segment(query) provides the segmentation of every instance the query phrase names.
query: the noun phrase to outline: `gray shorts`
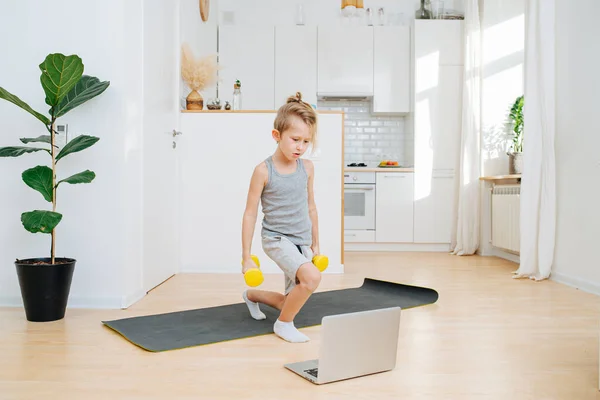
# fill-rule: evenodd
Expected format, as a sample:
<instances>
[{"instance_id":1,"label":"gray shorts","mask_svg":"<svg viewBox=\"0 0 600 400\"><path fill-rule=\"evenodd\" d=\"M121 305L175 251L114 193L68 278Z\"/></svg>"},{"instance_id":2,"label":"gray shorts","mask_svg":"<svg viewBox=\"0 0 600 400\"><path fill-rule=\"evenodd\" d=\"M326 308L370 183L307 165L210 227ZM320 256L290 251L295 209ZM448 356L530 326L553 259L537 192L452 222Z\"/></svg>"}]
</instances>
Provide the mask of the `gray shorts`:
<instances>
[{"instance_id":1,"label":"gray shorts","mask_svg":"<svg viewBox=\"0 0 600 400\"><path fill-rule=\"evenodd\" d=\"M284 236L262 236L262 246L265 254L275 262L284 273L285 288L284 293L286 295L291 291L298 282L296 274L299 268L304 264L312 262L313 253L310 247L305 245L297 246Z\"/></svg>"}]
</instances>

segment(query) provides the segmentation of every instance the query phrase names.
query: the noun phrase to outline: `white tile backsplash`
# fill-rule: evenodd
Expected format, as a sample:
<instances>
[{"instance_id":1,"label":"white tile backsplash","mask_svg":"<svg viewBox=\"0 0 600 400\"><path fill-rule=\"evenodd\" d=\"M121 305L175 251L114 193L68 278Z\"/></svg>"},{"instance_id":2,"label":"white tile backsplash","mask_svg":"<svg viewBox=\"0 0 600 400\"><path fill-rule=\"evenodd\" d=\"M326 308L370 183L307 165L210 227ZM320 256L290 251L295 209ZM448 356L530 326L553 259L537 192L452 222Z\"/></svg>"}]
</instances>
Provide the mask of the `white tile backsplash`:
<instances>
[{"instance_id":1,"label":"white tile backsplash","mask_svg":"<svg viewBox=\"0 0 600 400\"><path fill-rule=\"evenodd\" d=\"M405 128L405 118L401 116L377 116L370 113L372 107L369 101L350 100L330 101L319 100L317 107L321 110L345 111L345 165L355 162L363 162L370 166L375 165L383 159L397 160L400 165L412 166L414 158L413 139Z\"/></svg>"}]
</instances>

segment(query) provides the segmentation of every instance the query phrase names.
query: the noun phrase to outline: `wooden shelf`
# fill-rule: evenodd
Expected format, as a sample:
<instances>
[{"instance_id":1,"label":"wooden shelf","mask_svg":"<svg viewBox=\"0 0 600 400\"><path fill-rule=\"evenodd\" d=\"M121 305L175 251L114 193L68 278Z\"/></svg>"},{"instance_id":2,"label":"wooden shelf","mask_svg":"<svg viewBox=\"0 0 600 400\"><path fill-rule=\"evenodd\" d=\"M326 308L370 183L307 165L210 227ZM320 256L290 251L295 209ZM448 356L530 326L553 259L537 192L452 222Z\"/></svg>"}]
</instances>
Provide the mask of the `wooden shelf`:
<instances>
[{"instance_id":1,"label":"wooden shelf","mask_svg":"<svg viewBox=\"0 0 600 400\"><path fill-rule=\"evenodd\" d=\"M371 168L367 167L345 167L343 172L414 172L414 168L384 168L386 167L381 168L375 167Z\"/></svg>"},{"instance_id":2,"label":"wooden shelf","mask_svg":"<svg viewBox=\"0 0 600 400\"><path fill-rule=\"evenodd\" d=\"M486 176L480 177L479 179L483 181L496 181L500 180L517 179L521 180L521 174L509 174L511 175L506 175Z\"/></svg>"},{"instance_id":3,"label":"wooden shelf","mask_svg":"<svg viewBox=\"0 0 600 400\"><path fill-rule=\"evenodd\" d=\"M201 110L180 110L181 113L277 113L277 110L210 110L205 109ZM316 109L317 114L342 114L345 112L341 111L320 110Z\"/></svg>"}]
</instances>

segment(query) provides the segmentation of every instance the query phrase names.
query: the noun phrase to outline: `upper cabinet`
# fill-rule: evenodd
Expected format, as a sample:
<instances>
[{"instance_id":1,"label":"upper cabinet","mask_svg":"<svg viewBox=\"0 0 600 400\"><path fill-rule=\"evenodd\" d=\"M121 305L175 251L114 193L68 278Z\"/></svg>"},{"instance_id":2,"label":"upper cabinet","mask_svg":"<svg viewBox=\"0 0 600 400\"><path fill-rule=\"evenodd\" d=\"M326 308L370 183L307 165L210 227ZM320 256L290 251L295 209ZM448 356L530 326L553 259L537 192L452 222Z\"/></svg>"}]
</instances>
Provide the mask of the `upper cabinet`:
<instances>
[{"instance_id":1,"label":"upper cabinet","mask_svg":"<svg viewBox=\"0 0 600 400\"><path fill-rule=\"evenodd\" d=\"M460 66L464 65L464 51L463 30L464 22L460 20L416 20L414 25L415 45L415 60L418 65L420 59L430 59L435 61L438 66Z\"/></svg>"},{"instance_id":2,"label":"upper cabinet","mask_svg":"<svg viewBox=\"0 0 600 400\"><path fill-rule=\"evenodd\" d=\"M372 107L373 113L410 113L410 76L411 54L410 27L398 27L376 26L374 30L374 54L373 63L374 67L373 84L374 89Z\"/></svg>"},{"instance_id":3,"label":"upper cabinet","mask_svg":"<svg viewBox=\"0 0 600 400\"><path fill-rule=\"evenodd\" d=\"M284 104L289 96L293 95L297 92L302 92L303 100L311 104L317 104L317 26L275 26L275 109Z\"/></svg>"},{"instance_id":4,"label":"upper cabinet","mask_svg":"<svg viewBox=\"0 0 600 400\"><path fill-rule=\"evenodd\" d=\"M373 64L374 50L373 37L374 33L372 27L362 26L347 26L325 27L318 26L318 95L347 95L360 96L364 95L369 96L373 95Z\"/></svg>"},{"instance_id":5,"label":"upper cabinet","mask_svg":"<svg viewBox=\"0 0 600 400\"><path fill-rule=\"evenodd\" d=\"M242 109L249 110L275 110L274 87L276 82L273 78L275 65L274 30L274 26L241 26L225 25L219 27L218 41L219 45L219 94L222 104L232 99L235 81L239 79L241 83L242 99Z\"/></svg>"},{"instance_id":6,"label":"upper cabinet","mask_svg":"<svg viewBox=\"0 0 600 400\"><path fill-rule=\"evenodd\" d=\"M276 110L292 95L301 91L304 101L316 105L319 96L364 96L372 98L372 113L377 114L403 114L411 112L411 28L395 26L331 26L325 27L284 25L270 26L248 25L226 25L218 27L219 77L218 95L222 103L231 100L234 82L239 79L242 84L242 110Z\"/></svg>"}]
</instances>

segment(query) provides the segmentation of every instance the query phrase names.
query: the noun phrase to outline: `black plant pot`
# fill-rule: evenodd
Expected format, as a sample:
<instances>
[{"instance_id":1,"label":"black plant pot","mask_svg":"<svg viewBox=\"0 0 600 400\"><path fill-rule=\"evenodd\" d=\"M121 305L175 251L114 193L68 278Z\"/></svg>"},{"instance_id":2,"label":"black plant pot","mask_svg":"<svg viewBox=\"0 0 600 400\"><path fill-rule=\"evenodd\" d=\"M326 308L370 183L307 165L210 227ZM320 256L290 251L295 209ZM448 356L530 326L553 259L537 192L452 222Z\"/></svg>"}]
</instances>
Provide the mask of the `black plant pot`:
<instances>
[{"instance_id":1,"label":"black plant pot","mask_svg":"<svg viewBox=\"0 0 600 400\"><path fill-rule=\"evenodd\" d=\"M45 322L59 320L64 318L73 274L76 260L68 258L55 258L55 264L50 264L50 258L31 259L17 260L15 263L27 320L34 322Z\"/></svg>"}]
</instances>

